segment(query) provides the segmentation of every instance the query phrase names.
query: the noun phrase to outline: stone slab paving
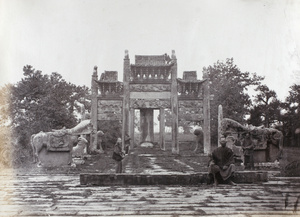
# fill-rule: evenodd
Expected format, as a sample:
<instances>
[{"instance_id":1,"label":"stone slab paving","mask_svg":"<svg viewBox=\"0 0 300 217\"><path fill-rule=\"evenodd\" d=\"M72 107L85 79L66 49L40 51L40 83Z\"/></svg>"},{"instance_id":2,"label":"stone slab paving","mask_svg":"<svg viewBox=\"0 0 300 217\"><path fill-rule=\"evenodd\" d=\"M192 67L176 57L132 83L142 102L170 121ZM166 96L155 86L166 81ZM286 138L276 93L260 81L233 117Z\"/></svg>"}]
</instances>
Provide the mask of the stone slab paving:
<instances>
[{"instance_id":1,"label":"stone slab paving","mask_svg":"<svg viewBox=\"0 0 300 217\"><path fill-rule=\"evenodd\" d=\"M166 171L163 174L159 169L159 173L124 173L120 174L104 173L80 173L80 184L87 186L104 186L137 185L176 185L187 186L208 183L209 181L208 173L183 173L177 172L177 173ZM269 176L267 171L236 171L233 181L237 183L251 183L264 182L268 181Z\"/></svg>"},{"instance_id":2,"label":"stone slab paving","mask_svg":"<svg viewBox=\"0 0 300 217\"><path fill-rule=\"evenodd\" d=\"M216 188L210 185L202 184L191 186L91 186L80 186L79 175L68 175L16 174L12 173L2 173L0 176L0 216L150 216L225 216L239 216L244 217L255 216L300 216L300 178L273 177L267 182L255 184L240 184L236 186L220 185Z\"/></svg>"}]
</instances>

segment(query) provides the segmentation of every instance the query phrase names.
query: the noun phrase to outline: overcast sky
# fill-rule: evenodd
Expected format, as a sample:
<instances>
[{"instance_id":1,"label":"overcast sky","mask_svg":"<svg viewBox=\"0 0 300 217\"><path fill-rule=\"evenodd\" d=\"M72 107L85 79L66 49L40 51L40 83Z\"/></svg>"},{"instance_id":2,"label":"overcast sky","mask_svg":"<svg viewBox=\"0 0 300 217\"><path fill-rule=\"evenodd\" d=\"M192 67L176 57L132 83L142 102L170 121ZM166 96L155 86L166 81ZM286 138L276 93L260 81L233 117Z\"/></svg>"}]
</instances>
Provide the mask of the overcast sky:
<instances>
[{"instance_id":1,"label":"overcast sky","mask_svg":"<svg viewBox=\"0 0 300 217\"><path fill-rule=\"evenodd\" d=\"M197 70L198 79L202 79L202 68L211 65L217 61L233 57L236 65L243 71L255 72L259 75L265 76L265 83L272 89L276 91L281 100L285 98L291 85L300 83L300 0L217 0L110 0L0 0L0 68L1 78L0 85L8 83L15 83L23 77L23 66L29 64L46 74L57 72L61 74L64 79L75 84L90 86L93 67L97 65L99 74L106 70L117 70L122 80L124 51L128 48L130 60L134 63L134 55L160 55L175 50L178 64L178 76L182 78L182 71Z\"/></svg>"}]
</instances>

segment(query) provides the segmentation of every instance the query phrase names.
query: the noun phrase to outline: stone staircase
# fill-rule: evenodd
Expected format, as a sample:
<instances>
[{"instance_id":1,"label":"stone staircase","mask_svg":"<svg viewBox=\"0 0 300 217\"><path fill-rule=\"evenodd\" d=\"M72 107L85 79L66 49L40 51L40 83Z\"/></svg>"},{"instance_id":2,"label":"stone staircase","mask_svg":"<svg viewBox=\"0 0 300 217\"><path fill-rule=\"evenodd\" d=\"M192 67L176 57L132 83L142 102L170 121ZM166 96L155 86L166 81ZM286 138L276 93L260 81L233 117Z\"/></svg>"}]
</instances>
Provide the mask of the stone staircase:
<instances>
[{"instance_id":1,"label":"stone staircase","mask_svg":"<svg viewBox=\"0 0 300 217\"><path fill-rule=\"evenodd\" d=\"M191 150L187 149L183 150L179 155L172 154L170 149L163 151L157 146L151 147L141 147L139 146L130 151L123 161L124 168L122 174L106 173L80 173L80 181L81 185L103 186L112 185L110 186L119 185L183 185L181 186L190 185L196 185L206 183L208 182L207 163L209 159L207 155L199 153L195 153ZM247 183L264 182L268 180L268 176L267 172L259 171L240 171L236 173L234 181L238 183Z\"/></svg>"},{"instance_id":2,"label":"stone staircase","mask_svg":"<svg viewBox=\"0 0 300 217\"><path fill-rule=\"evenodd\" d=\"M195 153L191 150L184 150L178 155L172 154L171 149L161 150L157 145L152 148L147 147L137 147L131 150L130 154L125 157L124 162L125 169L124 172L127 173L184 173L207 172L207 163L209 159L208 156L200 153Z\"/></svg>"}]
</instances>

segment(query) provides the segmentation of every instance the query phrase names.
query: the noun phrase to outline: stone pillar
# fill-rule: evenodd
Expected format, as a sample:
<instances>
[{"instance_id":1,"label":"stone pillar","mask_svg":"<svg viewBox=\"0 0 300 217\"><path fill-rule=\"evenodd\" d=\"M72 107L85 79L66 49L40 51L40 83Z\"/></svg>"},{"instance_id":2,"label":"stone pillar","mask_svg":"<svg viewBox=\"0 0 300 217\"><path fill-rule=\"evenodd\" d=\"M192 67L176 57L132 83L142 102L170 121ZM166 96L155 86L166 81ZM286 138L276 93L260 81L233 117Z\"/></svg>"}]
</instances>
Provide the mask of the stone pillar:
<instances>
[{"instance_id":1,"label":"stone pillar","mask_svg":"<svg viewBox=\"0 0 300 217\"><path fill-rule=\"evenodd\" d=\"M204 120L203 127L204 145L204 154L210 154L212 150L211 149L211 144L210 125L210 99L209 82L209 78L208 78L205 73L203 77L204 79L208 79L204 82L203 91L203 112Z\"/></svg>"},{"instance_id":2,"label":"stone pillar","mask_svg":"<svg viewBox=\"0 0 300 217\"><path fill-rule=\"evenodd\" d=\"M172 62L173 64L171 68L171 103L172 123L172 153L177 154L179 154L179 150L178 131L178 125L179 127L178 120L178 100L177 81L177 61L176 57L175 52L176 51L172 50Z\"/></svg>"},{"instance_id":3,"label":"stone pillar","mask_svg":"<svg viewBox=\"0 0 300 217\"><path fill-rule=\"evenodd\" d=\"M220 143L221 131L221 123L223 119L223 114L222 105L219 105L218 108L218 147L222 146L221 145Z\"/></svg>"},{"instance_id":4,"label":"stone pillar","mask_svg":"<svg viewBox=\"0 0 300 217\"><path fill-rule=\"evenodd\" d=\"M93 128L93 132L91 133L90 148L90 152L94 152L96 150L97 146L98 139L97 136L97 130L98 108L98 98L97 100L98 92L98 84L95 82L98 80L97 67L95 65L92 77L91 86L91 92L92 90L91 99L91 121Z\"/></svg>"},{"instance_id":5,"label":"stone pillar","mask_svg":"<svg viewBox=\"0 0 300 217\"><path fill-rule=\"evenodd\" d=\"M125 134L128 134L129 136L129 112L130 94L129 86L130 72L130 61L129 57L128 52L126 49L125 51L124 63L123 68L123 106L122 125L122 148L124 149Z\"/></svg>"},{"instance_id":6,"label":"stone pillar","mask_svg":"<svg viewBox=\"0 0 300 217\"><path fill-rule=\"evenodd\" d=\"M149 108L145 108L147 109L140 109L140 114L141 132L141 142L154 142L154 130L153 125L154 127L153 116L153 109Z\"/></svg>"},{"instance_id":7,"label":"stone pillar","mask_svg":"<svg viewBox=\"0 0 300 217\"><path fill-rule=\"evenodd\" d=\"M135 110L132 108L130 108L130 122L129 135L131 139L130 141L130 145L131 149L133 148L134 144L134 126L135 114Z\"/></svg>"},{"instance_id":8,"label":"stone pillar","mask_svg":"<svg viewBox=\"0 0 300 217\"><path fill-rule=\"evenodd\" d=\"M165 150L165 112L164 108L160 108L160 146L161 150Z\"/></svg>"}]
</instances>

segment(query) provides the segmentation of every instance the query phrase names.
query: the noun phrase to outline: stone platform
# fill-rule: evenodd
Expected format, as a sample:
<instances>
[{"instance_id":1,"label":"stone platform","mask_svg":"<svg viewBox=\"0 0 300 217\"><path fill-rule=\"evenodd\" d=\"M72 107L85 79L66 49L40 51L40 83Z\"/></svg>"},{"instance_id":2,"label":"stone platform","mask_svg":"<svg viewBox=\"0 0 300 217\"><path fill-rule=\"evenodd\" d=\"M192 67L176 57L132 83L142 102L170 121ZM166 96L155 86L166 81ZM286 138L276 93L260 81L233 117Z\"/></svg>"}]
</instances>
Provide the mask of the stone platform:
<instances>
[{"instance_id":1,"label":"stone platform","mask_svg":"<svg viewBox=\"0 0 300 217\"><path fill-rule=\"evenodd\" d=\"M203 172L204 173L175 173L143 174L106 174L86 173L80 174L80 184L88 186L103 186L142 185L178 185L183 186L203 184L208 182L208 174ZM239 171L235 173L234 181L237 183L249 183L268 182L268 173L263 171Z\"/></svg>"}]
</instances>

